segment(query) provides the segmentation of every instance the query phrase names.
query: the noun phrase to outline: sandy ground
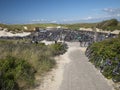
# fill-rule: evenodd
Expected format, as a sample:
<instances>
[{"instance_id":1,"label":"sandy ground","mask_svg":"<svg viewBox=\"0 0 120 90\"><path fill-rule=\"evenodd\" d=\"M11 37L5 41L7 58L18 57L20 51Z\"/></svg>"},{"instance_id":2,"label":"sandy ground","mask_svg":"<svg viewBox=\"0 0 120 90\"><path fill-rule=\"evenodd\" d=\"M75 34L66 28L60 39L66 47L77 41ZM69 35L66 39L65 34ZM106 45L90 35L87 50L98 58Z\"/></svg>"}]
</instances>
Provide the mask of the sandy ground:
<instances>
[{"instance_id":1,"label":"sandy ground","mask_svg":"<svg viewBox=\"0 0 120 90\"><path fill-rule=\"evenodd\" d=\"M88 60L87 59L83 54L86 49L87 48L82 47L82 48L79 47L79 43L75 43L75 42L73 43L68 43L69 47L68 51L63 55L61 55L55 58L57 62L57 68L54 69L45 76L40 86L37 87L33 90L114 90L112 86L113 83L110 81L104 78L104 77L92 64L87 61L84 61L84 59ZM76 56L80 55L78 59L75 60L78 60L73 62L73 61L76 57ZM90 78L87 77L89 74ZM84 62L84 63L85 64L81 64L81 62L83 63ZM81 52L79 51L80 49L81 51ZM72 59L70 58L71 56L72 58ZM81 53L82 51L82 55ZM81 61L79 60L83 60ZM85 68L86 67L88 68Z\"/></svg>"},{"instance_id":2,"label":"sandy ground","mask_svg":"<svg viewBox=\"0 0 120 90\"><path fill-rule=\"evenodd\" d=\"M68 45L71 45L69 46L75 49L73 50L69 53L69 59L72 61L67 65L65 66L64 71L63 80L61 85L60 86L59 90L114 90L113 86L113 82L104 78L104 77L100 72L100 71L96 69L92 63L90 63L88 59L85 55L84 52L85 52L85 48L84 47L80 47L78 43L72 43Z\"/></svg>"},{"instance_id":3,"label":"sandy ground","mask_svg":"<svg viewBox=\"0 0 120 90\"><path fill-rule=\"evenodd\" d=\"M30 32L26 32L13 34L14 33L4 31L0 31L0 37L4 37L5 36L9 37L18 36L22 37L32 34Z\"/></svg>"},{"instance_id":4,"label":"sandy ground","mask_svg":"<svg viewBox=\"0 0 120 90\"><path fill-rule=\"evenodd\" d=\"M66 64L70 63L70 59L68 57L69 53L75 48L69 48L68 51L69 52L67 52L63 55L62 55L55 57L55 59L57 63L57 67L50 72L44 77L42 82L40 86L34 89L37 90L58 90L62 82L63 78L64 68ZM49 43L44 42L47 44Z\"/></svg>"},{"instance_id":5,"label":"sandy ground","mask_svg":"<svg viewBox=\"0 0 120 90\"><path fill-rule=\"evenodd\" d=\"M76 42L72 43L68 43L67 41L67 43L69 47L68 51L63 55L62 55L55 57L55 59L57 63L57 67L55 68L44 77L42 83L41 82L40 86L36 87L34 90L112 90L112 84L114 84L110 81L104 78L102 74L101 76L101 73L97 72L99 71L95 69L93 65L89 64L85 64L89 62L85 62L84 66L85 65L88 65L91 69L89 70L94 70L96 74L97 75L99 75L96 77L102 78L102 80L100 79L97 80L101 80L101 83L104 83L100 85L99 84L99 88L98 89L97 84L93 83L97 86L87 87L89 88L84 87L83 87L84 85L83 83L80 83L81 85L83 84L83 86L81 86L79 84L75 84L78 86L74 86L72 88L72 85L75 85L70 83L75 83L77 81L81 81L79 80L75 80L75 82L72 81L74 81L74 77L76 77L78 71L76 72L75 76L73 76L73 80L71 79L69 78L71 78L71 74L69 74L70 72L68 71L73 71L72 73L74 73L74 69L74 65L78 65L76 64L78 63L74 64L75 62L71 61L73 60L69 57L73 55L74 59L78 58L83 58L84 60L85 56L79 57L74 56L74 55L78 54L80 55L79 51L76 50L81 50L81 52L84 52L86 48L81 48L79 47L79 43ZM23 32L23 33L12 34L12 33L4 31L0 31L0 37L2 36L6 36L10 37L15 36L21 36L21 37L29 35L30 33ZM47 45L53 43L55 42L50 42L42 41ZM100 88L100 87L104 86L103 84L107 85L108 83L108 86L104 89ZM92 77L95 74L89 73L87 73L92 75L91 77L94 79L94 77ZM84 72L85 72L84 70L81 76L80 74L79 76L82 77L83 74L84 76ZM83 79L83 80L85 84L85 78L80 78ZM90 84L93 82L91 82L87 84L93 85L93 84ZM66 87L68 85L66 84L71 84L70 86ZM67 65L69 69L68 70L66 69ZM86 68L87 72L89 69L90 68ZM78 89L80 87L82 87L84 88L81 89ZM69 68L72 66L73 66L73 68ZM84 69L81 69L81 73L82 71ZM67 81L72 80L69 82ZM73 52L74 50L75 52L75 53ZM78 68L80 67L75 67ZM38 79L40 78L39 76ZM90 80L92 81L91 78ZM71 53L72 51L72 55ZM81 59L77 59L79 60ZM73 64L71 63L73 62ZM94 81L96 80L92 80ZM96 83L98 83L97 81ZM109 89L108 88L109 86ZM87 89L84 89L85 88ZM97 89L94 89L95 88ZM77 89L76 88L77 87Z\"/></svg>"},{"instance_id":6,"label":"sandy ground","mask_svg":"<svg viewBox=\"0 0 120 90\"><path fill-rule=\"evenodd\" d=\"M53 41L48 41L44 40L40 42L45 43L45 45L48 45L56 43Z\"/></svg>"}]
</instances>

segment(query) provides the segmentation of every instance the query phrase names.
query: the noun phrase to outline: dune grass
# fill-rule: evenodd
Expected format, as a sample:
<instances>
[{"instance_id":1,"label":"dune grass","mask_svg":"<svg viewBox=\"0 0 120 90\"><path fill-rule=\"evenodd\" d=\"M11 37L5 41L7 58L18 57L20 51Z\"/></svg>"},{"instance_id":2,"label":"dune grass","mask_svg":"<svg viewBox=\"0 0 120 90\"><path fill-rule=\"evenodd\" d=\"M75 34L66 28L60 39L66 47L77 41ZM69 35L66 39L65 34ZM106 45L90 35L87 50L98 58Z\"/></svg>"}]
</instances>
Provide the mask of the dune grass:
<instances>
[{"instance_id":1,"label":"dune grass","mask_svg":"<svg viewBox=\"0 0 120 90\"><path fill-rule=\"evenodd\" d=\"M51 68L55 67L56 61L55 63L54 56L59 55L67 51L62 47L65 45L59 44L61 43L54 45L48 45L48 46L42 43L38 44L34 44L28 43L30 44L20 43L16 43L16 40L11 41L9 40L1 40L0 43L0 79L0 89L3 90L20 90L18 89L24 90L25 88L29 88L35 85L34 81L35 82L35 74L42 75L46 72L50 71L51 69ZM58 49L55 48L59 47L58 48ZM4 81L4 85L3 83ZM6 77L3 77L4 76Z\"/></svg>"}]
</instances>

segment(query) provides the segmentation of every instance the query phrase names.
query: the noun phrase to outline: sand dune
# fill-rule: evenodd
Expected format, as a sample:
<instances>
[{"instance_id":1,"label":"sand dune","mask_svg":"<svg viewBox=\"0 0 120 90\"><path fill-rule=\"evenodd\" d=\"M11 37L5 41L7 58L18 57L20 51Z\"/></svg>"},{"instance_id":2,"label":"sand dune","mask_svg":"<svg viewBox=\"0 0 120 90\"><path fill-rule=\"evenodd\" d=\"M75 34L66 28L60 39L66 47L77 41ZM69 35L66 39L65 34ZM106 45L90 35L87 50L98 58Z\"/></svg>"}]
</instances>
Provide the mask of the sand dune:
<instances>
[{"instance_id":1,"label":"sand dune","mask_svg":"<svg viewBox=\"0 0 120 90\"><path fill-rule=\"evenodd\" d=\"M26 32L13 34L13 33L5 31L0 31L0 37L9 37L18 36L22 37L32 34L30 32Z\"/></svg>"}]
</instances>

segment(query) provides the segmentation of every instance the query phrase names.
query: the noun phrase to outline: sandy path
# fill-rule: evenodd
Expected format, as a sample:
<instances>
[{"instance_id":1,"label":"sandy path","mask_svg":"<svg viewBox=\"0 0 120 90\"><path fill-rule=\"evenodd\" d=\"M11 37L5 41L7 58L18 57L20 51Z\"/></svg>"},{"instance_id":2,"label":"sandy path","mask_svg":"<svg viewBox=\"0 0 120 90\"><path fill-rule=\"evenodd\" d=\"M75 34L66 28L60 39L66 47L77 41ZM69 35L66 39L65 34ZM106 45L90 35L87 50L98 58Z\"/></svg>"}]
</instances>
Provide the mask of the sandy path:
<instances>
[{"instance_id":1,"label":"sandy path","mask_svg":"<svg viewBox=\"0 0 120 90\"><path fill-rule=\"evenodd\" d=\"M74 42L71 46L71 47L75 47L74 50L69 53L69 59L72 61L67 65L65 66L64 70L64 74L62 83L59 90L114 90L114 89L111 82L109 80L105 79L103 75L99 72L100 71L96 69L92 63L88 62L88 58L85 56L84 51L85 53L85 48L81 47L79 47L77 43L75 45Z\"/></svg>"},{"instance_id":2,"label":"sandy path","mask_svg":"<svg viewBox=\"0 0 120 90\"><path fill-rule=\"evenodd\" d=\"M94 67L91 63L89 63L87 58L84 54L85 48L83 48L79 47L79 43L68 43L69 47L68 51L65 54L58 57L56 57L57 64L57 68L54 69L45 76L43 81L41 85L34 90L113 90L112 83L111 83L103 77L103 75L95 68Z\"/></svg>"},{"instance_id":3,"label":"sandy path","mask_svg":"<svg viewBox=\"0 0 120 90\"><path fill-rule=\"evenodd\" d=\"M62 82L63 78L64 68L66 64L70 63L70 60L68 56L70 52L74 50L74 48L69 48L67 52L63 55L62 55L55 57L57 63L57 67L50 72L49 71L48 75L46 75L43 79L43 81L40 86L35 89L36 90L58 90Z\"/></svg>"}]
</instances>

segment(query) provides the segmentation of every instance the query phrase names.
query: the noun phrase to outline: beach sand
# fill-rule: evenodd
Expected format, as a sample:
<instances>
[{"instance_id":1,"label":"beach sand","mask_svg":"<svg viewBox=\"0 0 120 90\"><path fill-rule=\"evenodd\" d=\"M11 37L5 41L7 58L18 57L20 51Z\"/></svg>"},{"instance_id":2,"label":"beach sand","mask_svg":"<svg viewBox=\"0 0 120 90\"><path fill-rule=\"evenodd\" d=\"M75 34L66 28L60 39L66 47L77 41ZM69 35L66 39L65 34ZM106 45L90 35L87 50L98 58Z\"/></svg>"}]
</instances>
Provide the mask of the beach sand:
<instances>
[{"instance_id":1,"label":"beach sand","mask_svg":"<svg viewBox=\"0 0 120 90\"><path fill-rule=\"evenodd\" d=\"M9 37L18 36L22 37L32 34L30 32L26 32L13 34L14 33L9 32L2 30L4 31L0 31L0 37Z\"/></svg>"}]
</instances>

